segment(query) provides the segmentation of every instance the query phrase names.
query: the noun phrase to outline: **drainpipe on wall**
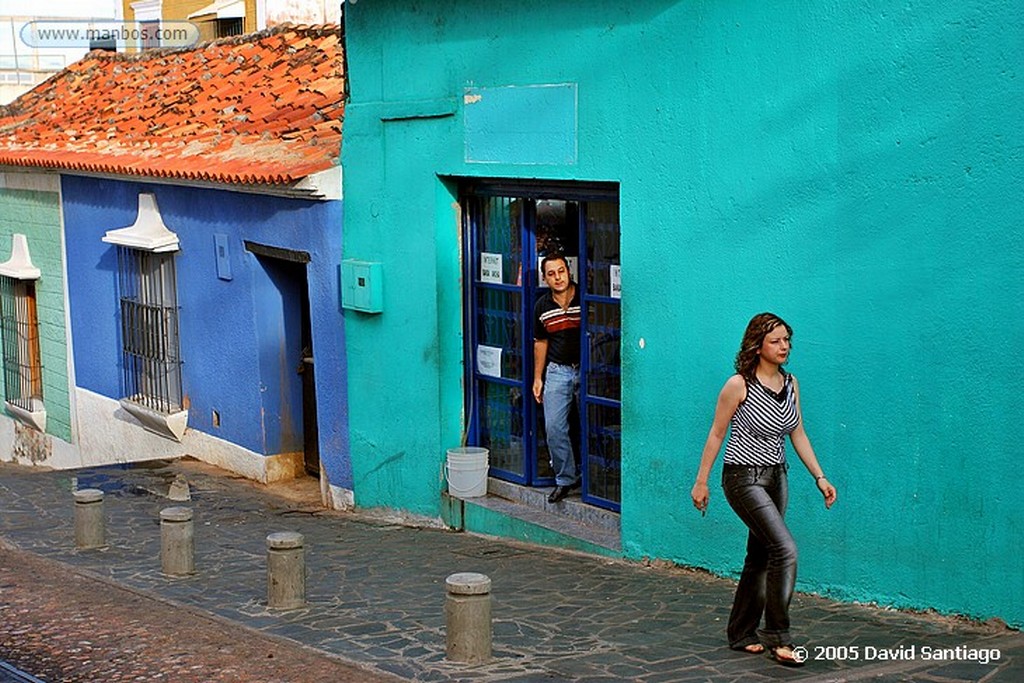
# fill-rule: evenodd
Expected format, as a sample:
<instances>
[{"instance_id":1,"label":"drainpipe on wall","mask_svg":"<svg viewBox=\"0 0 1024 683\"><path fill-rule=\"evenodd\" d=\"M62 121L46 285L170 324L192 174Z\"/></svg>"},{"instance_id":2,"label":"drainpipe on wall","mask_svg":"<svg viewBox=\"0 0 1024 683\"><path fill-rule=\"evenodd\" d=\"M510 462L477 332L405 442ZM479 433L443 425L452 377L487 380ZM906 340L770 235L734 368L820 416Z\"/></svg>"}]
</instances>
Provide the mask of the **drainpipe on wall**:
<instances>
[{"instance_id":1,"label":"drainpipe on wall","mask_svg":"<svg viewBox=\"0 0 1024 683\"><path fill-rule=\"evenodd\" d=\"M340 6L339 22L340 30L340 41L342 48L342 63L344 86L344 100L347 104L350 98L350 80L347 57L348 51L346 37L346 11L345 4L343 1Z\"/></svg>"},{"instance_id":2,"label":"drainpipe on wall","mask_svg":"<svg viewBox=\"0 0 1024 683\"><path fill-rule=\"evenodd\" d=\"M10 23L12 35L12 43L14 55L16 79L16 83L20 85L21 81L20 75L20 62L17 47L18 38L15 27L14 18L10 17Z\"/></svg>"}]
</instances>

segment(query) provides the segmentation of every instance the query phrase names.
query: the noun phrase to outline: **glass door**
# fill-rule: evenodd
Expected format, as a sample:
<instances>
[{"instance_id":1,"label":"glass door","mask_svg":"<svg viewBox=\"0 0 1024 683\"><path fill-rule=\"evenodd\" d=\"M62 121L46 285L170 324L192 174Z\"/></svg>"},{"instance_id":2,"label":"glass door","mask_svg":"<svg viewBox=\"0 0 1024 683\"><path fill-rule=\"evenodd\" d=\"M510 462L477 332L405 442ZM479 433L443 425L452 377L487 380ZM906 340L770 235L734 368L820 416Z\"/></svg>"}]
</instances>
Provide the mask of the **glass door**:
<instances>
[{"instance_id":1,"label":"glass door","mask_svg":"<svg viewBox=\"0 0 1024 683\"><path fill-rule=\"evenodd\" d=\"M581 372L581 395L584 441L584 477L583 500L618 511L620 498L621 413L621 279L618 204L606 202L589 202L584 205L584 217L581 228L581 240L586 246L586 283L583 288L582 307L584 342L582 347Z\"/></svg>"},{"instance_id":2,"label":"glass door","mask_svg":"<svg viewBox=\"0 0 1024 683\"><path fill-rule=\"evenodd\" d=\"M523 286L524 237L529 231L526 222L528 199L508 197L474 197L464 202L464 214L470 240L468 280L471 284L467 309L469 316L467 329L471 332L467 373L470 378L468 409L471 442L489 449L489 458L492 474L523 484L530 483L529 458L532 415L529 386L532 344L525 322L524 303L528 295Z\"/></svg>"}]
</instances>

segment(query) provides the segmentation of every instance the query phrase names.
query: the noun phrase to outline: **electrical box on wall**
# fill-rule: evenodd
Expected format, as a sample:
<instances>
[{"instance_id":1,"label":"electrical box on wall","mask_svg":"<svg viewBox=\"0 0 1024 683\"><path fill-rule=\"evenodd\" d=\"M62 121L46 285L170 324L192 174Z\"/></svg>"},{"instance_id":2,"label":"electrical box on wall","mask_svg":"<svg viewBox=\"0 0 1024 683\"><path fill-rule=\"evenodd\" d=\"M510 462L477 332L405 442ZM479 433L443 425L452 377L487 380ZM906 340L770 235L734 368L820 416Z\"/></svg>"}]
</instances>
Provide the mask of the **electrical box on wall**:
<instances>
[{"instance_id":1,"label":"electrical box on wall","mask_svg":"<svg viewBox=\"0 0 1024 683\"><path fill-rule=\"evenodd\" d=\"M215 242L215 254L217 275L219 279L229 281L233 279L231 266L228 237L226 234L214 234Z\"/></svg>"},{"instance_id":2,"label":"electrical box on wall","mask_svg":"<svg viewBox=\"0 0 1024 683\"><path fill-rule=\"evenodd\" d=\"M382 263L348 259L341 262L342 288L342 304L343 308L369 313L382 313Z\"/></svg>"}]
</instances>

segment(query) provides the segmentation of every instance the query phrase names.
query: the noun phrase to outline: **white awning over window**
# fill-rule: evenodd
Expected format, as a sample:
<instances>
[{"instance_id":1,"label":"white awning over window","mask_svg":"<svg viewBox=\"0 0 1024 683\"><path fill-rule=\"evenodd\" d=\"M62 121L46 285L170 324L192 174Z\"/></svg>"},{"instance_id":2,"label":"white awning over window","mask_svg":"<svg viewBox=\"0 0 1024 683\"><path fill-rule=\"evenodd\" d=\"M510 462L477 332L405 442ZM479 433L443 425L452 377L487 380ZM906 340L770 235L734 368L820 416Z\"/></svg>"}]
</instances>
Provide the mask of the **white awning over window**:
<instances>
[{"instance_id":1,"label":"white awning over window","mask_svg":"<svg viewBox=\"0 0 1024 683\"><path fill-rule=\"evenodd\" d=\"M213 19L213 18L220 19L245 18L245 5L244 0L218 0L205 7L188 15L187 19L193 19L201 17Z\"/></svg>"},{"instance_id":2,"label":"white awning over window","mask_svg":"<svg viewBox=\"0 0 1024 683\"><path fill-rule=\"evenodd\" d=\"M104 242L151 252L170 252L179 250L179 240L177 235L166 227L160 214L154 194L148 193L140 193L138 215L135 222L132 226L106 232L102 240Z\"/></svg>"},{"instance_id":3,"label":"white awning over window","mask_svg":"<svg viewBox=\"0 0 1024 683\"><path fill-rule=\"evenodd\" d=\"M0 276L5 276L20 280L36 280L40 278L41 272L32 262L28 247L27 239L24 234L13 234L11 258L0 265Z\"/></svg>"}]
</instances>

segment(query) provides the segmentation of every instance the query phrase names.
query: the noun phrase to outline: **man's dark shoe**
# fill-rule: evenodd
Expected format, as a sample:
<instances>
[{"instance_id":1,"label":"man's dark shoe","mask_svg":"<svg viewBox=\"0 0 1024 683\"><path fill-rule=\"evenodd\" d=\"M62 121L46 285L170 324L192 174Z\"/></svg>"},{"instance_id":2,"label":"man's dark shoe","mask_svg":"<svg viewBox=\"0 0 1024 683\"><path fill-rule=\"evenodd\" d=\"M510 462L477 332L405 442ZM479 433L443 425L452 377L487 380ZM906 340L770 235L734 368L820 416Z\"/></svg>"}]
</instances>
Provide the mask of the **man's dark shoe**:
<instances>
[{"instance_id":1,"label":"man's dark shoe","mask_svg":"<svg viewBox=\"0 0 1024 683\"><path fill-rule=\"evenodd\" d=\"M570 486L565 486L557 485L549 495L547 499L549 503L555 503L565 498L570 493Z\"/></svg>"}]
</instances>

